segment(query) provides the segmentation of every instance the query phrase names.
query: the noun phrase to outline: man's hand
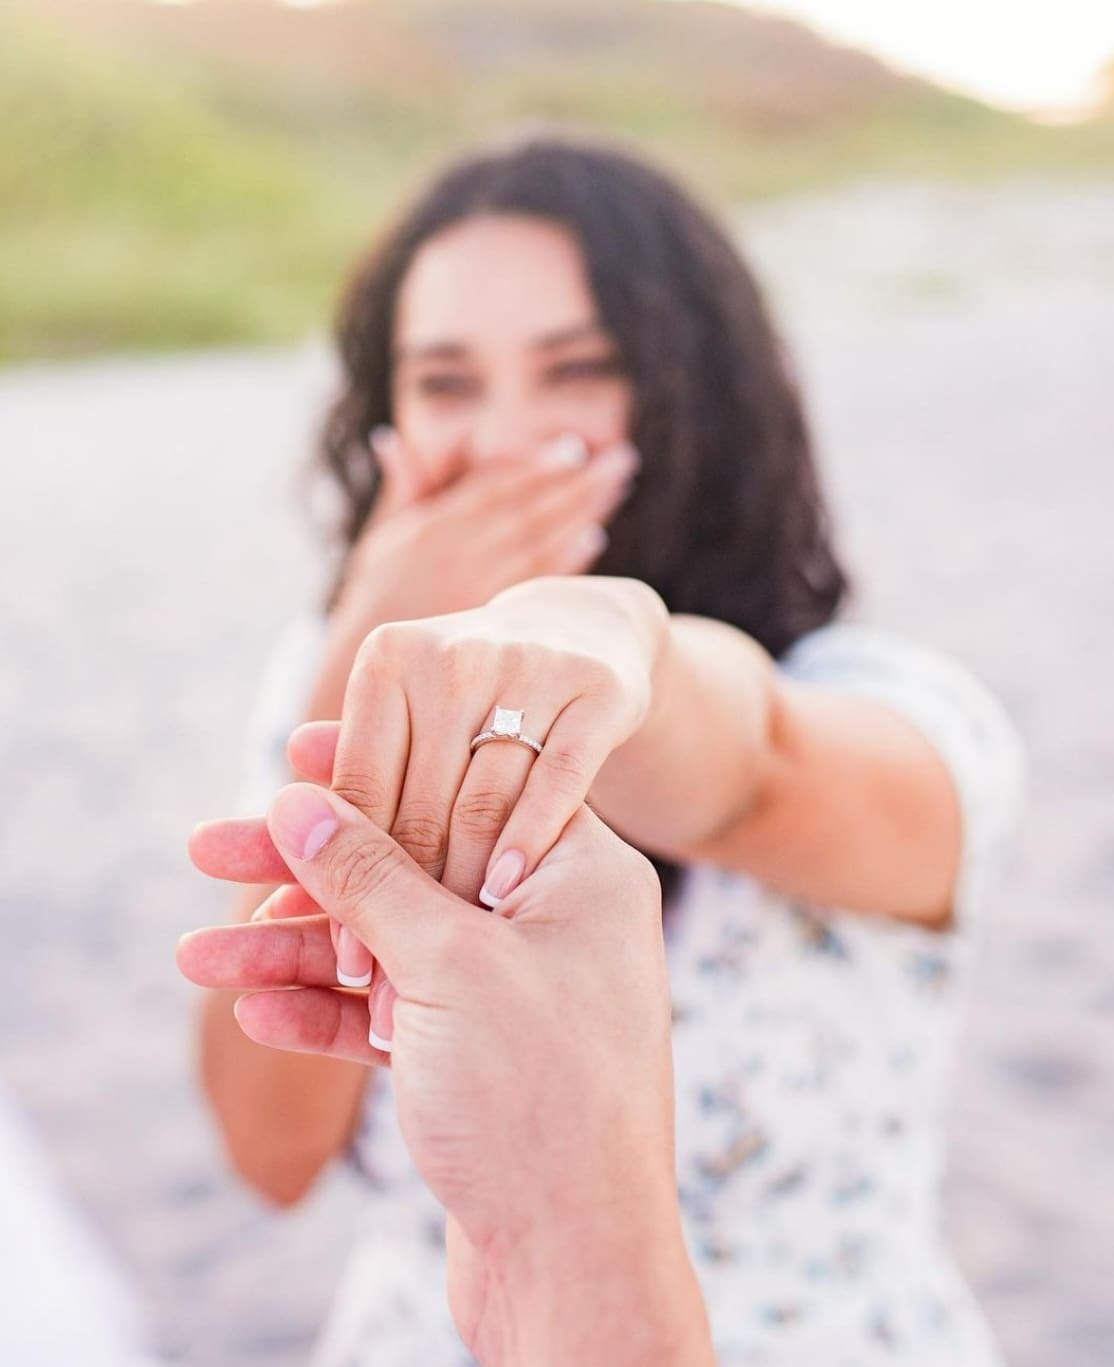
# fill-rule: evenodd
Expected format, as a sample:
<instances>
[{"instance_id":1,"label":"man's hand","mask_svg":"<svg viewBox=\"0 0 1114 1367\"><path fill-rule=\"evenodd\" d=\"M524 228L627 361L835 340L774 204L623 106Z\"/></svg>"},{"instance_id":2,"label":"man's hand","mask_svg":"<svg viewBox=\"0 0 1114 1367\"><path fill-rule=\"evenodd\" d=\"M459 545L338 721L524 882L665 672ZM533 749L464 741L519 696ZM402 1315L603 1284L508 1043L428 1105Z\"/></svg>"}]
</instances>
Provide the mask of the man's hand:
<instances>
[{"instance_id":1,"label":"man's hand","mask_svg":"<svg viewBox=\"0 0 1114 1367\"><path fill-rule=\"evenodd\" d=\"M637 580L563 575L519 584L475 610L379 626L360 647L345 693L343 722L333 723L331 753L320 756L299 730L290 738L290 759L303 776L330 785L398 843L427 873L464 899L492 906L535 868L586 798L606 759L638 730L651 704L655 666L670 620L660 596ZM214 876L266 881L284 868L262 821L205 822L190 841L195 863ZM370 985L369 1006L379 1044L389 1050L393 1032L393 987L350 930L342 926L336 934L338 980L346 987ZM529 699L524 730L545 744L539 755L513 742L485 745L471 753L470 739L491 725L493 703ZM306 898L289 884L257 913L267 919L306 912ZM328 722L310 728L319 741Z\"/></svg>"},{"instance_id":2,"label":"man's hand","mask_svg":"<svg viewBox=\"0 0 1114 1367\"><path fill-rule=\"evenodd\" d=\"M450 1301L461 1335L488 1362L710 1362L704 1313L682 1245L675 1188L669 998L661 929L660 889L649 863L582 807L539 867L491 914L457 897L420 869L391 838L335 793L299 783L278 793L267 820L274 844L309 897L368 946L394 985L394 1091L402 1132L422 1176L450 1214ZM236 1018L258 1043L379 1063L385 1058L368 1044L366 1000L334 988L336 970L325 916L201 930L183 938L177 954L183 973L202 985L261 989L239 1001Z\"/></svg>"}]
</instances>

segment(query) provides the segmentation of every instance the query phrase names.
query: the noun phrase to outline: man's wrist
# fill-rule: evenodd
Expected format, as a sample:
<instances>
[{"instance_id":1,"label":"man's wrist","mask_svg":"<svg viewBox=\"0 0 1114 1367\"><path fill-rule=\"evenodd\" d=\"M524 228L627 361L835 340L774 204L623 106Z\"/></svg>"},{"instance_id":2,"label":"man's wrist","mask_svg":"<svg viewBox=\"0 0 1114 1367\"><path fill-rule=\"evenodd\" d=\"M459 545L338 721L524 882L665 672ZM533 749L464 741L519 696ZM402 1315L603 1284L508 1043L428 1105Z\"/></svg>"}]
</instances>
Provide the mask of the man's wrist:
<instances>
[{"instance_id":1,"label":"man's wrist","mask_svg":"<svg viewBox=\"0 0 1114 1367\"><path fill-rule=\"evenodd\" d=\"M652 1362L658 1367L703 1367L714 1362L703 1301L683 1241L674 1197L669 1201L639 1201L630 1212L615 1212L609 1220L586 1227L555 1214L507 1248L490 1253L485 1268L491 1293L473 1348L488 1367L552 1367L574 1361L581 1367L629 1367Z\"/></svg>"}]
</instances>

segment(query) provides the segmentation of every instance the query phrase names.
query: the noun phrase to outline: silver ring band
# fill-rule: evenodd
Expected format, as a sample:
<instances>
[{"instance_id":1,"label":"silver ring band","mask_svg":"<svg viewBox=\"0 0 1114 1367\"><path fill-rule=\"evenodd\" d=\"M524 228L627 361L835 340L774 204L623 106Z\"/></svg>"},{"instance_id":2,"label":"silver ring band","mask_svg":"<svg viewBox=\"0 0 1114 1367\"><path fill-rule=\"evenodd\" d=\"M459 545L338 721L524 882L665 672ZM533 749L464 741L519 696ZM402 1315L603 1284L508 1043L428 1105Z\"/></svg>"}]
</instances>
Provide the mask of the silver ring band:
<instances>
[{"instance_id":1,"label":"silver ring band","mask_svg":"<svg viewBox=\"0 0 1114 1367\"><path fill-rule=\"evenodd\" d=\"M511 709L496 705L494 717L491 728L481 732L470 741L470 750L473 754L480 746L495 740L511 740L526 746L538 754L542 752L543 744L530 737L522 734L521 727L524 714L522 710Z\"/></svg>"},{"instance_id":2,"label":"silver ring band","mask_svg":"<svg viewBox=\"0 0 1114 1367\"><path fill-rule=\"evenodd\" d=\"M485 731L476 736L470 743L470 749L473 753L484 744L499 740L508 740L517 742L530 748L540 755L543 748L542 744L531 738L523 735L513 736L503 734L492 731Z\"/></svg>"}]
</instances>

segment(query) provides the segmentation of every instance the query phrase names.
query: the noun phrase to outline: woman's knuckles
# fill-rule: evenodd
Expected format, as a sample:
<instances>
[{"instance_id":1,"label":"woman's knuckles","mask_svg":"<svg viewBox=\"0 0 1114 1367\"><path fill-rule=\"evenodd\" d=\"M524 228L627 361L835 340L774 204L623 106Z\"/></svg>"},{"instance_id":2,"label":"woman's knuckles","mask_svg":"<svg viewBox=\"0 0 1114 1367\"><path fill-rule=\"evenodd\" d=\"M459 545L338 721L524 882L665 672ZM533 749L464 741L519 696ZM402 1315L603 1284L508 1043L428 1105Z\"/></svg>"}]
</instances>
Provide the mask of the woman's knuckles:
<instances>
[{"instance_id":1,"label":"woman's knuckles","mask_svg":"<svg viewBox=\"0 0 1114 1367\"><path fill-rule=\"evenodd\" d=\"M353 667L353 675L357 680L367 677L378 677L384 669L391 667L398 658L405 658L412 647L414 632L410 629L419 624L407 621L392 621L379 624L366 635L357 652Z\"/></svg>"}]
</instances>

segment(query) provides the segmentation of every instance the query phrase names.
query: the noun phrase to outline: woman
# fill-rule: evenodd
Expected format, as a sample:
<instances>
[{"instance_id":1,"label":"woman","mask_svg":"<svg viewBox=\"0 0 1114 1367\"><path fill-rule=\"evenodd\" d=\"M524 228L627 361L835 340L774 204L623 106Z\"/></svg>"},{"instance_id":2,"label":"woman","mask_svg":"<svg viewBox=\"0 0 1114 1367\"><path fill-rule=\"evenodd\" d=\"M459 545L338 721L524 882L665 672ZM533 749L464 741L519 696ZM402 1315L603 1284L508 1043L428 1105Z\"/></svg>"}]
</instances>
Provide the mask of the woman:
<instances>
[{"instance_id":1,"label":"woman","mask_svg":"<svg viewBox=\"0 0 1114 1367\"><path fill-rule=\"evenodd\" d=\"M956 667L898 639L835 621L847 589L831 540L798 394L755 282L725 235L677 186L635 158L594 145L537 136L465 159L434 180L355 276L341 314L344 389L327 423L323 455L346 500L345 551L325 618L295 626L273 659L253 741L263 763L250 796L256 811L283 779L282 744L297 721L337 718L357 650L366 744L333 754L335 727L301 732L292 756L304 773L335 786L456 892L493 906L530 872L584 795L611 826L654 858L662 878L675 1025L678 1184L688 1239L722 1363L993 1363L989 1337L942 1248L937 1225L940 1090L963 988L980 888L1017 792L1016 744L996 705ZM320 1363L424 1363L463 1360L444 1305L441 1213L406 1160L382 1069L264 1050L239 1033L227 992L209 997L202 1039L206 1083L237 1167L278 1202L297 1200L331 1156L348 1153L368 1179L365 1227L320 1350ZM194 854L223 877L280 878L282 869L252 823L200 838ZM366 985L373 969L360 944L337 935L338 981ZM393 991L380 974L371 984L371 1038L389 1048ZM543 746L469 741L500 721ZM263 913L306 911L292 884ZM255 886L238 909L251 916L270 889Z\"/></svg>"}]
</instances>

